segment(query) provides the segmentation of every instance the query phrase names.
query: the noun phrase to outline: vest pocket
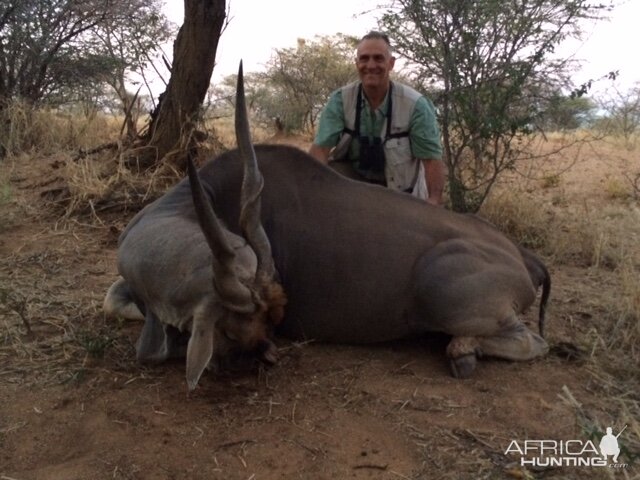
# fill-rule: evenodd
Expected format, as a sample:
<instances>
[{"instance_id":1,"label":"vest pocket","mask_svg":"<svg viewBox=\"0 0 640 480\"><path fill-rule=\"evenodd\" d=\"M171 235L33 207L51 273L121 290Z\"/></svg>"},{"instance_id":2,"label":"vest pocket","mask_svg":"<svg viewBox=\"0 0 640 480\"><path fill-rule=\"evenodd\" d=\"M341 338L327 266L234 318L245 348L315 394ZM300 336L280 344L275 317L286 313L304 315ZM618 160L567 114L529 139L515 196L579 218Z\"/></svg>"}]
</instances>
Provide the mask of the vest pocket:
<instances>
[{"instance_id":1,"label":"vest pocket","mask_svg":"<svg viewBox=\"0 0 640 480\"><path fill-rule=\"evenodd\" d=\"M405 190L412 187L415 178L416 170L416 165L413 159L410 142L408 137L388 139L385 143L385 155L386 159L385 174L388 186L397 190Z\"/></svg>"}]
</instances>

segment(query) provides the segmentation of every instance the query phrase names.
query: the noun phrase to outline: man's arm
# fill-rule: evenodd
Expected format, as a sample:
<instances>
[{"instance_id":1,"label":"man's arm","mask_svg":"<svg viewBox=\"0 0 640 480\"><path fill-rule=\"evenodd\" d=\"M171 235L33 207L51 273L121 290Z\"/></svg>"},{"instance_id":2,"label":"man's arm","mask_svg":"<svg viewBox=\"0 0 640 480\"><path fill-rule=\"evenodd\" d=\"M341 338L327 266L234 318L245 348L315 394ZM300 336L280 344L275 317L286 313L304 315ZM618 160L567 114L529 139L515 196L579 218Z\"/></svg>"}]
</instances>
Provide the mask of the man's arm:
<instances>
[{"instance_id":1,"label":"man's arm","mask_svg":"<svg viewBox=\"0 0 640 480\"><path fill-rule=\"evenodd\" d=\"M323 147L314 143L311 146L308 153L313 157L320 162L324 164L328 164L329 155L331 151L332 147Z\"/></svg>"},{"instance_id":2,"label":"man's arm","mask_svg":"<svg viewBox=\"0 0 640 480\"><path fill-rule=\"evenodd\" d=\"M438 159L421 159L424 166L428 195L427 202L437 206L443 205L443 195L445 184L446 172L446 168L443 162Z\"/></svg>"},{"instance_id":3,"label":"man's arm","mask_svg":"<svg viewBox=\"0 0 640 480\"><path fill-rule=\"evenodd\" d=\"M422 161L424 167L428 194L427 202L436 205L444 205L443 193L445 185L446 169L445 165L440 159L442 155L442 149L439 126L437 122L436 112L432 102L423 96L417 102L411 118L410 133L413 155Z\"/></svg>"},{"instance_id":4,"label":"man's arm","mask_svg":"<svg viewBox=\"0 0 640 480\"><path fill-rule=\"evenodd\" d=\"M309 149L308 153L317 160L324 164L328 164L331 151L339 142L344 126L342 99L341 90L337 90L332 93L320 116L318 127L313 143Z\"/></svg>"}]
</instances>

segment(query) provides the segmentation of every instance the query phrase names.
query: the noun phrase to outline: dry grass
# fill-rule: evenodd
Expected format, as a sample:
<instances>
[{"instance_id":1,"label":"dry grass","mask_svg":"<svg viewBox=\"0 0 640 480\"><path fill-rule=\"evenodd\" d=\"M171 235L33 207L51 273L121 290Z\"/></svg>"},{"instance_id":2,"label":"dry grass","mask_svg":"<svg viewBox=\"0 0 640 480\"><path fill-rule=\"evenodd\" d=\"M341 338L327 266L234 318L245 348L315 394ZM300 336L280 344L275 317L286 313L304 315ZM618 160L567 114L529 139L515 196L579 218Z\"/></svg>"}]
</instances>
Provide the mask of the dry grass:
<instances>
[{"instance_id":1,"label":"dry grass","mask_svg":"<svg viewBox=\"0 0 640 480\"><path fill-rule=\"evenodd\" d=\"M517 242L528 248L538 250L546 247L550 244L552 232L549 226L553 219L553 212L547 208L537 199L533 196L524 192L515 195L513 191L496 191L484 205L481 210L481 215L486 218Z\"/></svg>"},{"instance_id":2,"label":"dry grass","mask_svg":"<svg viewBox=\"0 0 640 480\"><path fill-rule=\"evenodd\" d=\"M216 138L222 145L228 149L234 148L236 144L235 129L233 117L224 117L206 122L205 129L209 133L211 138ZM261 127L257 127L255 122L250 119L252 139L254 143L264 142L273 137L274 132Z\"/></svg>"},{"instance_id":3,"label":"dry grass","mask_svg":"<svg viewBox=\"0 0 640 480\"><path fill-rule=\"evenodd\" d=\"M76 262L86 261L91 252L77 252L76 242L69 242L69 230L63 228L58 230L34 232L26 241L38 246L45 238L58 246L55 250L44 249L40 246L0 258L0 377L4 383L19 384L50 385L77 381L89 370L93 368L92 360L108 354L115 365L120 365L122 360L132 354L133 347L123 333L123 325L115 325L111 322L107 323L102 312L101 302L102 292L93 292L86 280L102 270L99 264L78 271L76 275L69 275L69 258L75 257ZM84 233L73 233L77 240L88 246L99 248L100 241Z\"/></svg>"},{"instance_id":4,"label":"dry grass","mask_svg":"<svg viewBox=\"0 0 640 480\"><path fill-rule=\"evenodd\" d=\"M482 210L482 214L517 241L532 248L545 257L549 264L583 268L594 273L600 284L595 291L597 297L583 300L597 304L601 313L589 329L574 332L574 343L586 347L589 354L589 370L593 378L593 387L602 397L603 417L597 418L588 415L581 401L567 395L562 399L573 406L580 428L589 436L602 431L609 424L627 425L631 434L627 439L640 438L640 251L640 206L633 194L633 183L625 180L624 171L618 171L605 165L601 170L580 172L580 161L565 172L561 162L542 177L542 182L536 179L511 179L497 189ZM624 154L610 140L598 155L607 160ZM640 452L640 442L631 440L625 447L632 452ZM622 160L623 170L628 164Z\"/></svg>"},{"instance_id":5,"label":"dry grass","mask_svg":"<svg viewBox=\"0 0 640 480\"><path fill-rule=\"evenodd\" d=\"M79 215L90 218L94 223L102 224L101 216L106 212L115 211L124 213L137 211L150 201L158 197L180 178L176 171L163 172L159 170L146 174L140 174L125 167L122 155L116 160L103 154L102 158L94 156L75 161L67 160L62 173L66 184L63 194L56 199L56 203L63 208L65 218Z\"/></svg>"},{"instance_id":6,"label":"dry grass","mask_svg":"<svg viewBox=\"0 0 640 480\"><path fill-rule=\"evenodd\" d=\"M122 122L120 119L100 114L85 116L59 110L47 109L34 110L24 103L20 102L12 102L3 113L5 120L5 131L1 132L2 144L6 151L12 154L23 152L37 153L41 155L48 155L63 151L75 150L93 147L111 140L117 136Z\"/></svg>"},{"instance_id":7,"label":"dry grass","mask_svg":"<svg viewBox=\"0 0 640 480\"><path fill-rule=\"evenodd\" d=\"M638 370L640 363L640 282L638 266L631 263L623 266L615 271L618 288L617 294L612 296L607 307L608 314L605 319L605 325L601 332L601 347L605 355L611 355L610 361L615 365L617 372L632 380L640 381Z\"/></svg>"},{"instance_id":8,"label":"dry grass","mask_svg":"<svg viewBox=\"0 0 640 480\"><path fill-rule=\"evenodd\" d=\"M12 211L9 207L13 197L12 188L9 181L5 176L0 174L0 233L7 227L12 224L14 216Z\"/></svg>"},{"instance_id":9,"label":"dry grass","mask_svg":"<svg viewBox=\"0 0 640 480\"><path fill-rule=\"evenodd\" d=\"M630 199L635 195L631 184L628 179L617 176L608 176L605 181L604 190L609 198L615 200L626 200Z\"/></svg>"},{"instance_id":10,"label":"dry grass","mask_svg":"<svg viewBox=\"0 0 640 480\"><path fill-rule=\"evenodd\" d=\"M124 165L135 152L109 149L83 158L78 158L78 152L109 144L119 137L122 119L100 114L85 116L52 109L33 110L22 102L12 102L4 113L8 130L0 136L3 140L2 146L8 152L8 162L30 162L34 158L48 158L53 163L64 167L55 173L60 179L42 194L56 210L67 218L78 215L94 224L102 224L101 216L111 211L136 211L163 193L182 177L182 172L175 171L170 162L164 162L155 170L139 174ZM200 146L206 157L235 146L235 135L232 117L216 119L200 126L207 134L208 140ZM272 133L262 128L254 128L252 134L254 141L259 142L272 138ZM10 197L9 181L0 178L0 205Z\"/></svg>"}]
</instances>

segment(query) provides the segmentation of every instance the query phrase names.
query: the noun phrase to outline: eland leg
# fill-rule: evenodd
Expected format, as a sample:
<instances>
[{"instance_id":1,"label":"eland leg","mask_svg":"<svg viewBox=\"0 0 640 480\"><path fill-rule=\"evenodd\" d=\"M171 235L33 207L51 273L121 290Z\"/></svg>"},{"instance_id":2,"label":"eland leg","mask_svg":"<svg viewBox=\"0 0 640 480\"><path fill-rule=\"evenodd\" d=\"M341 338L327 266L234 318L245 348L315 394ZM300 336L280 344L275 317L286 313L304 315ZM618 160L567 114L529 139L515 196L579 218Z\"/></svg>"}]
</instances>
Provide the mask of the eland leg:
<instances>
[{"instance_id":1,"label":"eland leg","mask_svg":"<svg viewBox=\"0 0 640 480\"><path fill-rule=\"evenodd\" d=\"M481 237L476 239L453 239L439 243L428 251L416 265L416 301L417 321L425 331L437 331L449 334L453 337L447 348L447 354L453 376L460 378L470 377L480 356L492 356L513 360L527 360L543 354L549 349L543 339L526 328L517 317L536 300L536 290L519 250L512 244L506 243L498 237L486 242Z\"/></svg>"},{"instance_id":2,"label":"eland leg","mask_svg":"<svg viewBox=\"0 0 640 480\"><path fill-rule=\"evenodd\" d=\"M494 335L471 336L454 336L447 347L447 354L453 376L457 378L468 378L474 370L479 357L490 356L515 361L526 361L546 354L548 350L548 345L544 339L537 334L529 330L514 314L508 321L503 323L503 328Z\"/></svg>"}]
</instances>

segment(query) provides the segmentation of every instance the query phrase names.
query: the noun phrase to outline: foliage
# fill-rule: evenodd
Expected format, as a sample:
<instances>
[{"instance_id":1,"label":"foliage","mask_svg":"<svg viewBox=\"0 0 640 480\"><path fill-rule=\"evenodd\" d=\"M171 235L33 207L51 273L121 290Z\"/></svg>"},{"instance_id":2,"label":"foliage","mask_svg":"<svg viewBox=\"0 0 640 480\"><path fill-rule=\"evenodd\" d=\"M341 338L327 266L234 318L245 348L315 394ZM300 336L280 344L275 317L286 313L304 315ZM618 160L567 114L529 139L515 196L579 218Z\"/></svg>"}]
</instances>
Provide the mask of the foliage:
<instances>
[{"instance_id":1,"label":"foliage","mask_svg":"<svg viewBox=\"0 0 640 480\"><path fill-rule=\"evenodd\" d=\"M246 84L252 84L248 99L250 106L256 114L258 121L271 124L276 123L279 129L290 131L300 131L313 130L318 116L328 97L332 91L357 78L357 74L353 64L353 59L356 39L339 34L335 36L318 36L312 41L299 39L296 48L276 49L264 73L252 75ZM215 94L218 99L231 99L235 81L233 76L226 79Z\"/></svg>"},{"instance_id":2,"label":"foliage","mask_svg":"<svg viewBox=\"0 0 640 480\"><path fill-rule=\"evenodd\" d=\"M546 102L546 108L542 111L537 125L545 131L560 131L573 130L591 126L595 119L595 111L597 107L596 103L591 99L585 96L575 97L564 95L558 91L550 96Z\"/></svg>"},{"instance_id":3,"label":"foliage","mask_svg":"<svg viewBox=\"0 0 640 480\"><path fill-rule=\"evenodd\" d=\"M640 132L640 83L637 83L631 88L624 90L615 85L608 90L607 94L600 99L600 108L606 113L599 125L607 131L606 132L622 138L628 146L632 146L632 141L636 134Z\"/></svg>"},{"instance_id":4,"label":"foliage","mask_svg":"<svg viewBox=\"0 0 640 480\"><path fill-rule=\"evenodd\" d=\"M232 118L234 114L237 78L237 73L224 77L218 85L209 91L209 98L205 107L205 118L211 118L215 119L225 117ZM244 72L244 80L245 98L249 110L253 112L260 109L259 105L263 103L262 97L265 95L264 90L268 88L266 84L266 80L263 72Z\"/></svg>"},{"instance_id":5,"label":"foliage","mask_svg":"<svg viewBox=\"0 0 640 480\"><path fill-rule=\"evenodd\" d=\"M123 111L131 111L131 95L126 91L125 80L132 71L142 71L158 47L158 42L165 41L172 32L165 18L160 14L161 0L23 0L19 1L0 0L0 114L2 118L2 136L6 137L11 129L9 107L11 103L34 106L58 106L71 103L89 105L86 110L95 112L99 103L109 96L110 85L120 98Z\"/></svg>"},{"instance_id":6,"label":"foliage","mask_svg":"<svg viewBox=\"0 0 640 480\"><path fill-rule=\"evenodd\" d=\"M108 61L111 68L100 77L101 85L108 85L116 96L120 112L124 113L126 117L127 136L132 139L137 133L137 120L143 110L142 101L139 95L140 87L135 94L128 91L127 86L138 86L141 82L133 80L132 73L144 80L146 68L154 62L154 57L159 51L160 45L170 40L176 34L176 28L161 14L162 0L121 0L119 8L101 22L87 34L84 44L86 50L91 52L94 57Z\"/></svg>"},{"instance_id":7,"label":"foliage","mask_svg":"<svg viewBox=\"0 0 640 480\"><path fill-rule=\"evenodd\" d=\"M0 0L0 9L0 101L6 102L10 99L21 98L34 102L59 93L64 83L70 76L75 77L75 69L82 63L83 57L80 36L106 18L110 3L99 0L22 0L18 2L7 0ZM82 73L92 73L105 67L102 63L90 59ZM76 78L76 81L89 82L93 80L92 75ZM74 71L66 67L73 64Z\"/></svg>"},{"instance_id":8,"label":"foliage","mask_svg":"<svg viewBox=\"0 0 640 480\"><path fill-rule=\"evenodd\" d=\"M276 50L275 54L267 65L266 75L273 87L275 94L281 93L285 95L279 98L280 102L290 106L283 111L282 120L285 125L314 129L317 116L326 99L333 90L355 79L355 73L352 62L355 44L354 39L339 35L335 37L317 37L317 41L309 42L300 39L296 48Z\"/></svg>"},{"instance_id":9,"label":"foliage","mask_svg":"<svg viewBox=\"0 0 640 480\"><path fill-rule=\"evenodd\" d=\"M434 100L440 110L445 158L449 171L449 186L453 209L460 211L477 211L501 173L513 167L522 155L523 136L534 130L546 103L540 92L558 91L566 83L570 63L553 58L554 48L567 37L579 35L578 23L586 18L594 18L604 7L591 5L585 0L534 0L529 2L493 0L466 2L455 0L395 0L379 21L381 27L394 39L397 52L416 65L416 76L423 85L439 88L439 93Z\"/></svg>"},{"instance_id":10,"label":"foliage","mask_svg":"<svg viewBox=\"0 0 640 480\"><path fill-rule=\"evenodd\" d=\"M44 101L50 104L59 104L84 89L90 90L99 88L106 82L113 83L113 77L121 77L123 70L130 69L140 70L147 62L159 43L167 40L172 31L165 17L160 12L161 0L46 0L23 0L19 2L0 0L0 38L2 47L0 51L0 99L6 100L20 98L35 104Z\"/></svg>"}]
</instances>

